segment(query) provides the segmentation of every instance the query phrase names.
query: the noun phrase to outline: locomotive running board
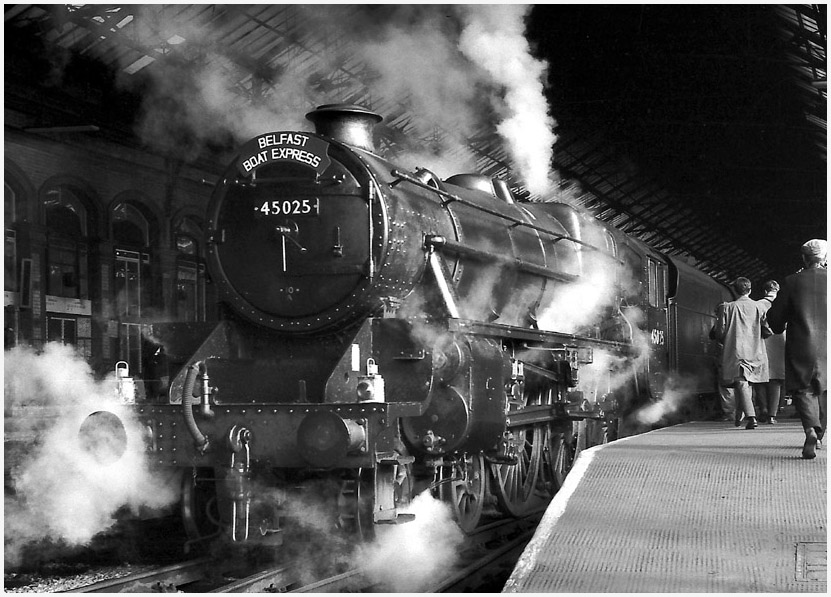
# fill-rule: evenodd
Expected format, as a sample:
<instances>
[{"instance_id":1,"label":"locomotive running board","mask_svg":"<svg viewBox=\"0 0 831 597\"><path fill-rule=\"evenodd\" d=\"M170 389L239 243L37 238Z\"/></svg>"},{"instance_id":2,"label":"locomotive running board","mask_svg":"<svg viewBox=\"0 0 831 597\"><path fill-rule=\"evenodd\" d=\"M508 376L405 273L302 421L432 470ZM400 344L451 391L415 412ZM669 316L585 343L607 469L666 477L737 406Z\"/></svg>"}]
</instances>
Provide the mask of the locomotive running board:
<instances>
[{"instance_id":1,"label":"locomotive running board","mask_svg":"<svg viewBox=\"0 0 831 597\"><path fill-rule=\"evenodd\" d=\"M536 343L556 343L566 345L580 344L580 345L624 351L633 350L632 345L627 343L563 333L517 327L500 324L450 318L447 323L449 331L481 336L513 339Z\"/></svg>"}]
</instances>

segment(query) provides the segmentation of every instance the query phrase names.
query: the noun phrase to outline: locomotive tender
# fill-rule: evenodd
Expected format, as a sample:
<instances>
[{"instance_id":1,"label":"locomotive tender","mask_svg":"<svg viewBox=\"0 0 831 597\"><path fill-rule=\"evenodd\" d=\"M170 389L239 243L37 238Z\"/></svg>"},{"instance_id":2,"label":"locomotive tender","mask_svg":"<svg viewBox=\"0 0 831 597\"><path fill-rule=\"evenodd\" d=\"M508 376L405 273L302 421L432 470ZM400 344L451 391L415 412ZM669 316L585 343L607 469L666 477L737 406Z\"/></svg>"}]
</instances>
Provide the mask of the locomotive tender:
<instances>
[{"instance_id":1,"label":"locomotive tender","mask_svg":"<svg viewBox=\"0 0 831 597\"><path fill-rule=\"evenodd\" d=\"M414 493L429 487L450 503L463 530L475 528L491 495L503 512L518 516L558 489L578 449L614 437L621 419L641 404L659 400L670 374L694 378L698 395L715 392L715 366L706 348L715 305L731 298L725 285L562 203L519 203L503 181L466 173L441 180L427 170L406 171L374 153L373 127L382 117L356 105L324 105L307 115L317 133L287 131L262 134L245 144L216 187L208 211L207 263L228 315L216 324L153 324L152 336L165 350L173 375L167 390L134 407L146 431L146 452L155 465L183 470L182 500L185 523L194 540L225 530L234 541L279 540L284 502L310 479L331 481L333 510L339 526L369 535L374 524L404 522L411 516L401 511ZM603 294L589 324L573 329L546 325L566 290L584 283L602 270L605 284L590 288L590 294ZM591 390L581 386L585 371L603 355L612 360ZM648 356L640 353L642 338L649 344Z\"/></svg>"}]
</instances>

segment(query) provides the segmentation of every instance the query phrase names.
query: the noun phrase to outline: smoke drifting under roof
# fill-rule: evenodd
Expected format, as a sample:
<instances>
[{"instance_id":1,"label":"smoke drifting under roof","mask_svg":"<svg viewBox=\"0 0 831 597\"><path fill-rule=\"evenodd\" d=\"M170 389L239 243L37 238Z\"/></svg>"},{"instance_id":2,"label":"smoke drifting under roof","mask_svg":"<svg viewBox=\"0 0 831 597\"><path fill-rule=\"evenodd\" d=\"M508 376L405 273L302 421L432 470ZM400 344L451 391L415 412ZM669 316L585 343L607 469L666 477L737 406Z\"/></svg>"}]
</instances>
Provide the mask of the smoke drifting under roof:
<instances>
[{"instance_id":1,"label":"smoke drifting under roof","mask_svg":"<svg viewBox=\"0 0 831 597\"><path fill-rule=\"evenodd\" d=\"M311 75L291 60L262 75L264 80L257 93L241 94L239 67L228 56L225 37L215 28L165 18L163 36L177 39L176 52L195 59L183 61L165 61L145 70L152 83L145 89L140 134L152 146L187 156L199 151L204 144L231 136L238 142L270 130L309 128L302 115L315 105L373 97L393 99L414 117L409 124L430 146L415 152L422 161L431 153L453 163L454 172L438 172L441 176L472 169L474 157L467 145L469 138L495 129L504 141L517 175L535 195L548 192L553 179L550 169L555 121L549 113L544 91L548 64L535 56L524 34L529 5L320 6L295 8L311 23L310 29L331 32L335 41L316 47L318 63L332 70ZM160 8L149 5L137 7L134 32L152 46L160 32L142 23L162 22ZM335 85L327 77L354 71L353 75Z\"/></svg>"}]
</instances>

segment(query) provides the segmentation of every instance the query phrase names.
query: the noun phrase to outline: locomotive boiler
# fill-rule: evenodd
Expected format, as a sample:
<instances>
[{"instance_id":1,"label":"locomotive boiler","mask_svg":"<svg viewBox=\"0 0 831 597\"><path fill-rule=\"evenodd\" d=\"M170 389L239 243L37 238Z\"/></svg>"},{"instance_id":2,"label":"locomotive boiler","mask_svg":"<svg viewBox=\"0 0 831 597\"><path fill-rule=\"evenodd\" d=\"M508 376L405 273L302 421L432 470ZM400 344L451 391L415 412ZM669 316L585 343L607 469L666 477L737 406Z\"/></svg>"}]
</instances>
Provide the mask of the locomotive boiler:
<instances>
[{"instance_id":1,"label":"locomotive boiler","mask_svg":"<svg viewBox=\"0 0 831 597\"><path fill-rule=\"evenodd\" d=\"M615 436L622 418L644 402L660 400L667 376L678 371L693 373L701 395L715 390L714 367L704 345L715 305L729 297L723 285L564 204L519 202L503 181L465 173L442 180L426 169L406 170L375 153L372 130L382 117L360 106L324 105L308 114L317 132L279 131L260 135L244 144L217 184L208 209L206 257L226 315L217 323L153 324L151 337L164 349L172 375L168 390L134 407L146 431L146 451L154 466L181 469L183 517L194 540L225 532L233 541L280 540L287 519L286 502L309 491L329 491L335 525L367 535L375 525L408 521L406 505L414 493L428 488L450 504L462 529L474 529L490 501L510 515L520 515L554 493L562 483L577 450ZM588 319L577 322L563 302L578 287L588 298L577 302ZM605 365L587 387L586 374L603 356Z\"/></svg>"}]
</instances>

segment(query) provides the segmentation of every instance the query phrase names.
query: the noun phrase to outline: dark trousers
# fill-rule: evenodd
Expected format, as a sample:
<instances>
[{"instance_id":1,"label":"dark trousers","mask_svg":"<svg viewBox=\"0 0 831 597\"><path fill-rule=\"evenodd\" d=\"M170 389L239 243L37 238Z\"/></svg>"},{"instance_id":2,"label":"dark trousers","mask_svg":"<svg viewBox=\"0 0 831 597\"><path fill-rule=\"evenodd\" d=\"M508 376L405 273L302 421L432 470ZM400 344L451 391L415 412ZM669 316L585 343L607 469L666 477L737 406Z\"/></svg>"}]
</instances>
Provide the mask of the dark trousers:
<instances>
[{"instance_id":1,"label":"dark trousers","mask_svg":"<svg viewBox=\"0 0 831 597\"><path fill-rule=\"evenodd\" d=\"M819 393L815 393L810 389L802 389L795 392L793 396L796 410L800 417L804 429L814 428L819 437L823 437L826 426L827 414L827 391Z\"/></svg>"},{"instance_id":2,"label":"dark trousers","mask_svg":"<svg viewBox=\"0 0 831 597\"><path fill-rule=\"evenodd\" d=\"M784 380L778 379L772 379L766 383L755 384L753 388L754 392L754 399L757 409L762 416L777 417L779 405L781 398Z\"/></svg>"}]
</instances>

